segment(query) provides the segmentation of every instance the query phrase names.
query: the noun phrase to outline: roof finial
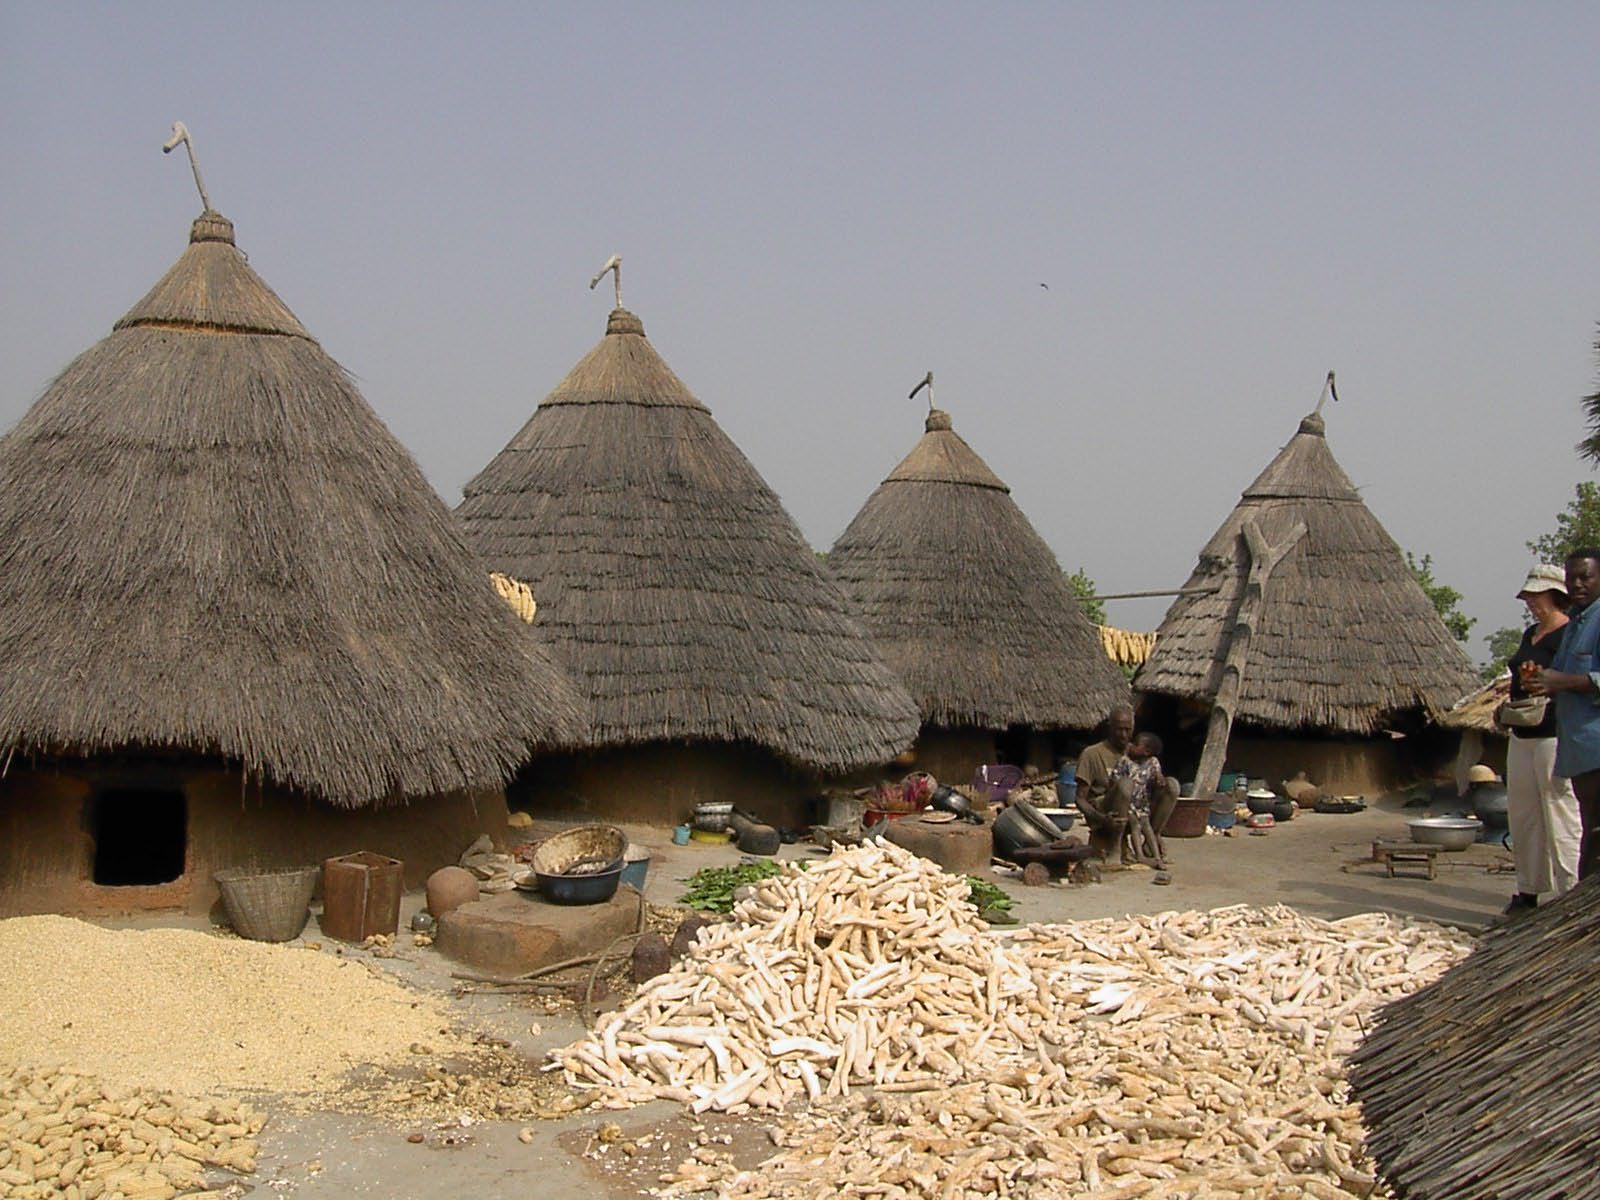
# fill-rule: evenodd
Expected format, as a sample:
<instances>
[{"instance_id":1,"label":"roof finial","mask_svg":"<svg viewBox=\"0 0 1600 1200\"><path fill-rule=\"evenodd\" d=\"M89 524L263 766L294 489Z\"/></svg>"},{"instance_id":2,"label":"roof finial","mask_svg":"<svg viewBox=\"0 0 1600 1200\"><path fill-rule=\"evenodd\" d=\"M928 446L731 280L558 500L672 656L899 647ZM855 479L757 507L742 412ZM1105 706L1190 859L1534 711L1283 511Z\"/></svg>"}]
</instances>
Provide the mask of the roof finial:
<instances>
[{"instance_id":1,"label":"roof finial","mask_svg":"<svg viewBox=\"0 0 1600 1200\"><path fill-rule=\"evenodd\" d=\"M620 277L620 271L621 259L619 254L613 254L591 281L590 286L592 291L608 272L614 272L615 296L615 308L622 309Z\"/></svg>"},{"instance_id":2,"label":"roof finial","mask_svg":"<svg viewBox=\"0 0 1600 1200\"><path fill-rule=\"evenodd\" d=\"M175 121L172 127L172 135L163 146L163 153L170 153L180 142L186 148L194 179L202 201L204 211L209 213L212 209L199 169L193 145L192 136L182 121Z\"/></svg>"},{"instance_id":3,"label":"roof finial","mask_svg":"<svg viewBox=\"0 0 1600 1200\"><path fill-rule=\"evenodd\" d=\"M930 369L925 376L909 394L908 399L914 399L920 391L926 388L928 392L930 414L934 410L933 395L933 373Z\"/></svg>"},{"instance_id":4,"label":"roof finial","mask_svg":"<svg viewBox=\"0 0 1600 1200\"><path fill-rule=\"evenodd\" d=\"M1335 374L1334 370L1329 370L1322 392L1313 412L1320 415L1323 404L1331 396L1334 401L1338 401L1335 383Z\"/></svg>"}]
</instances>

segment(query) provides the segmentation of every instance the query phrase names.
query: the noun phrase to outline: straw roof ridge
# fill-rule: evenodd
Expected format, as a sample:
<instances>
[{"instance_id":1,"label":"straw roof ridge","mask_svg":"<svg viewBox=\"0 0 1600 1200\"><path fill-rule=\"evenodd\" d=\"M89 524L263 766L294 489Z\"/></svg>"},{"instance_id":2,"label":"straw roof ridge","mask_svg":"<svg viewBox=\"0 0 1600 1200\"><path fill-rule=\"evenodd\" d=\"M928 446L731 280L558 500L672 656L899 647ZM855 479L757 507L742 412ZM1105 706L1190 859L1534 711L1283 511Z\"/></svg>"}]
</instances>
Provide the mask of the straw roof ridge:
<instances>
[{"instance_id":1,"label":"straw roof ridge","mask_svg":"<svg viewBox=\"0 0 1600 1200\"><path fill-rule=\"evenodd\" d=\"M114 330L145 326L270 334L311 339L303 325L251 267L235 244L233 222L209 209L193 222L190 244L179 259L139 302L114 325Z\"/></svg>"},{"instance_id":2,"label":"straw roof ridge","mask_svg":"<svg viewBox=\"0 0 1600 1200\"><path fill-rule=\"evenodd\" d=\"M222 757L252 774L347 808L502 784L538 747L574 744L585 734L585 708L546 651L500 600L419 467L364 401L346 373L308 336L219 230L220 217L205 215L177 266L105 338L70 362L0 445L0 750L43 757L151 749Z\"/></svg>"},{"instance_id":3,"label":"straw roof ridge","mask_svg":"<svg viewBox=\"0 0 1600 1200\"><path fill-rule=\"evenodd\" d=\"M866 627L917 702L924 723L1000 730L1013 725L1067 729L1092 729L1113 705L1128 701L1127 685L1067 582L1054 555L1009 494L1009 488L953 430L945 413L934 411L918 444L875 490L829 551L828 566L860 609Z\"/></svg>"},{"instance_id":4,"label":"straw roof ridge","mask_svg":"<svg viewBox=\"0 0 1600 1200\"><path fill-rule=\"evenodd\" d=\"M1248 489L1205 548L1183 589L1214 589L1208 594L1178 596L1161 624L1154 653L1135 678L1135 690L1209 702L1215 695L1249 567L1243 524L1254 519L1270 544L1275 544L1301 522L1308 531L1270 576L1235 717L1244 724L1270 729L1294 729L1365 735L1379 731L1396 715L1419 712L1436 721L1477 684L1476 672L1405 564L1401 550L1367 508L1326 445L1321 415L1313 413Z\"/></svg>"},{"instance_id":5,"label":"straw roof ridge","mask_svg":"<svg viewBox=\"0 0 1600 1200\"><path fill-rule=\"evenodd\" d=\"M634 314L615 310L604 336L543 401L502 451L467 486L457 512L468 538L492 569L536 583L541 624L594 709L593 746L624 746L656 741L746 742L818 771L842 771L888 761L912 742L917 730L916 709L863 632L846 600L761 476L654 350Z\"/></svg>"},{"instance_id":6,"label":"straw roof ridge","mask_svg":"<svg viewBox=\"0 0 1600 1200\"><path fill-rule=\"evenodd\" d=\"M1379 1010L1372 1030L1352 1058L1350 1078L1368 1133L1366 1145L1386 1182L1408 1200L1590 1200L1600 1196L1600 1173L1596 1169L1596 1097L1600 1095L1600 1007L1593 1000L1600 987L1600 878L1590 878L1558 900L1485 935L1473 952L1430 985Z\"/></svg>"}]
</instances>

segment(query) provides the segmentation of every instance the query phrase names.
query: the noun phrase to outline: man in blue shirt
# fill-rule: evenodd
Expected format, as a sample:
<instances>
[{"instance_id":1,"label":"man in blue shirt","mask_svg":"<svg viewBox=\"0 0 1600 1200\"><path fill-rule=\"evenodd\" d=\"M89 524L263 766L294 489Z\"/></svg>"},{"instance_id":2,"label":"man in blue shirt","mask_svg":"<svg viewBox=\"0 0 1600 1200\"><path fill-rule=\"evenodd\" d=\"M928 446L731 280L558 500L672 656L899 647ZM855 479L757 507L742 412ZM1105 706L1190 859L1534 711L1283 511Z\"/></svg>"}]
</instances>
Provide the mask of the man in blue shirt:
<instances>
[{"instance_id":1,"label":"man in blue shirt","mask_svg":"<svg viewBox=\"0 0 1600 1200\"><path fill-rule=\"evenodd\" d=\"M1570 600L1569 623L1550 668L1532 671L1523 682L1530 693L1552 695L1556 710L1557 740L1554 775L1570 779L1579 803L1582 834L1578 868L1579 880L1600 872L1600 661L1600 602L1600 549L1585 547L1574 551L1565 559L1565 573Z\"/></svg>"}]
</instances>

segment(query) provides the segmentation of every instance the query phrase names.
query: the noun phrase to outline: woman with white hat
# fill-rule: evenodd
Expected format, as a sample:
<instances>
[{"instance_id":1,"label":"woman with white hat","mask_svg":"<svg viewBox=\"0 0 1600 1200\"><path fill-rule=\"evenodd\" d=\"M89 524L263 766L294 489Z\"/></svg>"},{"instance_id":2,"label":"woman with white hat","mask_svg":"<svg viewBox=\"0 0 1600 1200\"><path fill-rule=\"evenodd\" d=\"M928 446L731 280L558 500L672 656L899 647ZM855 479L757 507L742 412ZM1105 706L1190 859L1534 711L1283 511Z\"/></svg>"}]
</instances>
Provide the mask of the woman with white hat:
<instances>
[{"instance_id":1,"label":"woman with white hat","mask_svg":"<svg viewBox=\"0 0 1600 1200\"><path fill-rule=\"evenodd\" d=\"M1525 680L1530 671L1550 667L1567 624L1568 595L1562 567L1539 563L1529 573L1518 594L1533 621L1507 663L1511 670L1511 698L1496 711L1496 722L1510 734L1507 755L1508 820L1513 846L1518 890L1504 912L1511 917L1536 907L1539 893L1568 891L1576 882L1581 828L1578 803L1569 779L1553 776L1556 746L1555 705L1526 691Z\"/></svg>"}]
</instances>

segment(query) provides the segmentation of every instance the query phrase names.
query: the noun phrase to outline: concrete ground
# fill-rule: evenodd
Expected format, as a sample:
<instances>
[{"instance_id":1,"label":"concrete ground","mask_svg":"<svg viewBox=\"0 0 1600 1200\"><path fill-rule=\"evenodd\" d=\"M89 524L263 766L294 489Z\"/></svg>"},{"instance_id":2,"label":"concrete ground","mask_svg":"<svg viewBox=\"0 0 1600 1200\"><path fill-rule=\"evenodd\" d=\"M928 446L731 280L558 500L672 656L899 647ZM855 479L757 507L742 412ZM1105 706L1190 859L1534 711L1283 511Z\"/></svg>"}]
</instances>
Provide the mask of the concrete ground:
<instances>
[{"instance_id":1,"label":"concrete ground","mask_svg":"<svg viewBox=\"0 0 1600 1200\"><path fill-rule=\"evenodd\" d=\"M663 1103L619 1113L590 1112L529 1124L487 1122L464 1127L328 1113L295 1114L268 1102L263 1107L274 1115L262 1135L258 1173L227 1188L234 1197L252 1191L306 1200L352 1196L417 1197L629 1197L641 1195L701 1137L711 1138L747 1167L773 1152L759 1124L735 1118L696 1123L675 1106ZM1019 879L996 878L1013 896L1022 921L1054 921L1235 904L1288 904L1310 915L1333 917L1380 909L1477 930L1495 915L1514 889L1507 850L1493 844L1441 856L1436 880L1415 873L1390 878L1369 859L1374 838L1406 836L1405 819L1425 812L1392 799L1357 815L1303 815L1262 835L1169 840L1173 882L1157 887L1146 869L1109 871L1098 885L1023 887ZM452 1001L462 1024L508 1039L518 1051L534 1056L578 1037L583 1027L575 1013L551 1017L529 997L477 994ZM630 838L654 850L646 891L656 905L676 904L686 879L702 866L731 864L740 857L732 847L698 843L673 847L665 830L629 827ZM407 949L381 964L415 986L447 992L453 965L427 949ZM620 1142L600 1143L595 1131L611 1120L622 1126ZM783 858L808 858L821 853L800 845L783 847ZM420 894L407 896L403 922L422 904ZM630 1157L617 1146L650 1139Z\"/></svg>"}]
</instances>

